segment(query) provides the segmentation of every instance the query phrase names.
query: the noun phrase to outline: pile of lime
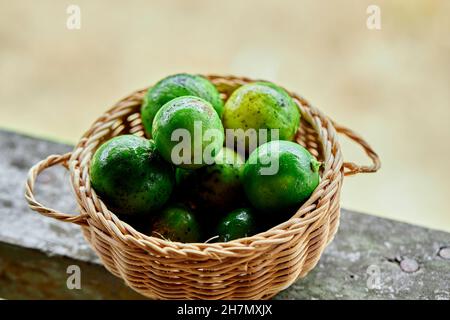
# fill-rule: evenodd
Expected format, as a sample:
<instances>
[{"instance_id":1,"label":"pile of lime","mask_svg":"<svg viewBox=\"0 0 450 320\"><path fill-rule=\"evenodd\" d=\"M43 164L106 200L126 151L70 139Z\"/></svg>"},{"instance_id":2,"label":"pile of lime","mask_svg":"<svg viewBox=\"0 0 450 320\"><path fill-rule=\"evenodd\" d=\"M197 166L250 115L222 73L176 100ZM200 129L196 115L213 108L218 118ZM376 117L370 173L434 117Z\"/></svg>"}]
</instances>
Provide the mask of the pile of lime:
<instances>
[{"instance_id":1,"label":"pile of lime","mask_svg":"<svg viewBox=\"0 0 450 320\"><path fill-rule=\"evenodd\" d=\"M228 241L253 235L287 219L309 198L318 185L320 164L306 149L293 141L300 125L300 113L296 103L285 90L270 82L255 82L244 85L235 90L225 102L216 88L208 79L197 75L177 74L165 78L149 89L143 101L141 111L146 138L133 135L121 135L108 140L97 149L90 164L91 185L110 210L142 232L171 241L183 242Z\"/></svg>"}]
</instances>

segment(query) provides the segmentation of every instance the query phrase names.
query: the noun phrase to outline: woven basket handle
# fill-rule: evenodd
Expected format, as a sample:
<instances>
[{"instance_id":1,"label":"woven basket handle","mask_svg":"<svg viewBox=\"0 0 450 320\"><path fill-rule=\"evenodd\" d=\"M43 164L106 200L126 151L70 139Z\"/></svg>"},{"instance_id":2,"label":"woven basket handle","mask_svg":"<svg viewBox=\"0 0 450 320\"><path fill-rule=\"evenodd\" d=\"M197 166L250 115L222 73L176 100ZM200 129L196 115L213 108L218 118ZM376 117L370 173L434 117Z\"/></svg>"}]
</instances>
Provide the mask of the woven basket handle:
<instances>
[{"instance_id":1,"label":"woven basket handle","mask_svg":"<svg viewBox=\"0 0 450 320\"><path fill-rule=\"evenodd\" d=\"M368 166L362 165L358 165L352 162L344 162L343 166L345 167L344 175L349 176L354 175L360 173L372 173L377 171L381 168L381 163L378 155L372 148L360 135L349 129L345 127L339 125L333 122L333 124L337 132L342 134L346 136L361 146L364 150L367 155L371 160L372 164Z\"/></svg>"},{"instance_id":2,"label":"woven basket handle","mask_svg":"<svg viewBox=\"0 0 450 320\"><path fill-rule=\"evenodd\" d=\"M59 212L53 209L47 207L43 205L35 199L34 190L35 182L39 174L48 168L59 164L63 166L67 169L67 160L71 157L71 153L67 153L63 155L52 155L34 165L29 171L26 183L25 197L31 209L45 216L49 217L66 222L71 222L80 225L87 225L86 216L82 214L76 215L72 215L64 213Z\"/></svg>"}]
</instances>

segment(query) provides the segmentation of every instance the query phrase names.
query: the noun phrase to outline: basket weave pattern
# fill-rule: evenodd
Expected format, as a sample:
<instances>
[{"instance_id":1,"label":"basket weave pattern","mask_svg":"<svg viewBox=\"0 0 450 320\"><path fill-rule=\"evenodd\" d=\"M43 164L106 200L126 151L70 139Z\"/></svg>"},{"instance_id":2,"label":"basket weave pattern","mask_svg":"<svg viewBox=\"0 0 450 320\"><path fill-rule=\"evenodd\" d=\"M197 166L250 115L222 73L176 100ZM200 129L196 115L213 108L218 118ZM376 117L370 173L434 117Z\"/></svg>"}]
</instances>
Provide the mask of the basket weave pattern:
<instances>
[{"instance_id":1,"label":"basket weave pattern","mask_svg":"<svg viewBox=\"0 0 450 320\"><path fill-rule=\"evenodd\" d=\"M148 297L164 299L267 299L286 288L299 278L304 277L317 263L325 247L332 239L338 229L340 209L340 193L344 176L362 172L376 172L380 165L377 155L364 140L352 131L336 125L328 118L300 97L291 93L301 112L301 125L295 140L308 149L323 165L320 172L321 181L311 197L302 205L291 219L264 232L253 236L224 243L177 243L142 234L113 214L100 199L90 185L89 165L94 152L104 142L115 136L130 133L143 137L144 133L140 117L140 107L146 89L132 94L119 102L99 118L83 136L72 152L64 155L53 155L35 165L30 170L26 186L26 197L32 209L46 216L81 225L85 237L110 272L124 280L128 286ZM70 215L48 208L37 201L34 196L34 185L38 174L47 168L59 164L63 165L70 171L70 179L80 210L79 215ZM344 163L337 137L337 133L343 133L361 145L374 163L370 166L361 166L351 163ZM253 81L247 78L208 76L225 99L240 85Z\"/></svg>"}]
</instances>

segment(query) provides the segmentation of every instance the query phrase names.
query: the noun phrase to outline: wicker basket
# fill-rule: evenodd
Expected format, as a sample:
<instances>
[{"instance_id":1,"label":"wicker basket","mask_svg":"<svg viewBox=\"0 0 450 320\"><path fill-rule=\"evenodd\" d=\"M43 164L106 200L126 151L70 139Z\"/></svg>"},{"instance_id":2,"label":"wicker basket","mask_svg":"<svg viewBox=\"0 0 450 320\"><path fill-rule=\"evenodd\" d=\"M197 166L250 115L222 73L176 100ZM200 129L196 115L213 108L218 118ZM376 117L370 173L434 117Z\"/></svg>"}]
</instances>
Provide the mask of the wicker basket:
<instances>
[{"instance_id":1,"label":"wicker basket","mask_svg":"<svg viewBox=\"0 0 450 320\"><path fill-rule=\"evenodd\" d=\"M344 175L378 171L380 164L378 156L364 140L352 131L337 125L299 96L291 94L299 106L301 114L301 126L295 140L305 147L324 164L320 172L321 182L312 195L298 210L291 219L264 232L253 236L224 243L186 243L171 242L142 234L120 219L107 208L91 187L89 175L89 165L92 156L98 146L112 137L127 133L144 136L140 115L141 102L146 90L142 90L132 94L119 102L99 118L83 136L72 152L64 155L52 155L32 167L29 171L25 195L31 209L45 216L80 225L87 240L110 272L124 280L128 286L147 297L165 299L268 299L289 286L299 278L304 277L317 263L325 247L332 239L337 230L340 212L340 193ZM44 206L35 199L34 187L37 176L44 170L59 163L69 170L71 182L80 211L78 215L65 214ZM344 163L337 133L342 133L362 146L372 161L372 166L359 166L353 163ZM254 80L229 76L207 76L216 86L225 100L237 87Z\"/></svg>"}]
</instances>

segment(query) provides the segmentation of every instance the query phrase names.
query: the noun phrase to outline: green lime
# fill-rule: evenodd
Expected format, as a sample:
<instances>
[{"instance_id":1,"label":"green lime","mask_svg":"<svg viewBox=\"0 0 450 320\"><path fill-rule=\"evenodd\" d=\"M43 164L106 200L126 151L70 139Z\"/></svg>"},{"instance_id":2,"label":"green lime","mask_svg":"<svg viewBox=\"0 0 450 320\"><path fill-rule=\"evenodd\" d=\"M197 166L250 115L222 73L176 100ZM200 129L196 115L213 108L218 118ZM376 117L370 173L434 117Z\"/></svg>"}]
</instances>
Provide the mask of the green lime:
<instances>
[{"instance_id":1,"label":"green lime","mask_svg":"<svg viewBox=\"0 0 450 320\"><path fill-rule=\"evenodd\" d=\"M219 242L225 242L240 238L247 237L253 235L256 230L255 225L254 217L254 213L252 209L248 208L241 208L233 211L224 217L220 222L217 228L216 232L219 237Z\"/></svg>"},{"instance_id":2,"label":"green lime","mask_svg":"<svg viewBox=\"0 0 450 320\"><path fill-rule=\"evenodd\" d=\"M172 99L183 96L197 96L207 101L211 104L221 118L223 110L223 102L218 91L212 83L202 76L186 74L182 73L169 76L159 81L157 84L150 88L144 98L141 110L143 125L148 136L150 136L152 132L152 128L153 120L156 114L161 107Z\"/></svg>"},{"instance_id":3,"label":"green lime","mask_svg":"<svg viewBox=\"0 0 450 320\"><path fill-rule=\"evenodd\" d=\"M232 150L224 147L215 158L215 164L201 168L197 170L194 179L190 179L193 198L197 199L200 206L204 208L214 208L218 210L228 210L243 201L244 193L240 178L244 163L244 161L241 156Z\"/></svg>"},{"instance_id":4,"label":"green lime","mask_svg":"<svg viewBox=\"0 0 450 320\"><path fill-rule=\"evenodd\" d=\"M165 160L183 168L192 169L199 168L207 164L212 164L215 157L222 148L224 139L224 131L220 118L214 110L210 103L200 98L192 96L184 96L172 100L165 104L157 113L153 121L152 134L158 150Z\"/></svg>"},{"instance_id":5,"label":"green lime","mask_svg":"<svg viewBox=\"0 0 450 320\"><path fill-rule=\"evenodd\" d=\"M201 237L200 227L193 213L183 206L181 205L170 205L163 210L153 223L152 230L152 236L161 237L168 240L178 242L200 242Z\"/></svg>"},{"instance_id":6,"label":"green lime","mask_svg":"<svg viewBox=\"0 0 450 320\"><path fill-rule=\"evenodd\" d=\"M252 205L257 209L263 212L272 213L286 209L292 209L301 204L308 199L319 183L319 171L320 163L303 147L293 142L285 141L273 141L262 145L252 152L245 165L242 177L244 188L247 196Z\"/></svg>"},{"instance_id":7,"label":"green lime","mask_svg":"<svg viewBox=\"0 0 450 320\"><path fill-rule=\"evenodd\" d=\"M245 151L252 152L254 148L263 143L273 140L292 140L297 132L300 121L300 113L297 105L285 90L272 83L266 82L256 82L244 85L234 91L230 98L225 102L223 117L223 122L225 129L234 129L236 130L227 132L227 145L230 145L230 138L232 143L237 144L240 151ZM267 136L261 136L261 129L266 129ZM269 129L278 129L278 138L274 133ZM253 129L256 130L256 134L252 135ZM255 138L249 141L251 135ZM255 142L252 146L251 141Z\"/></svg>"},{"instance_id":8,"label":"green lime","mask_svg":"<svg viewBox=\"0 0 450 320\"><path fill-rule=\"evenodd\" d=\"M92 186L101 198L116 212L120 214L144 214L153 212L161 208L170 197L174 183L174 171L171 165L164 161L157 152L155 145L152 141L133 135L123 135L111 139L100 146L93 156L90 166L90 177Z\"/></svg>"}]
</instances>

